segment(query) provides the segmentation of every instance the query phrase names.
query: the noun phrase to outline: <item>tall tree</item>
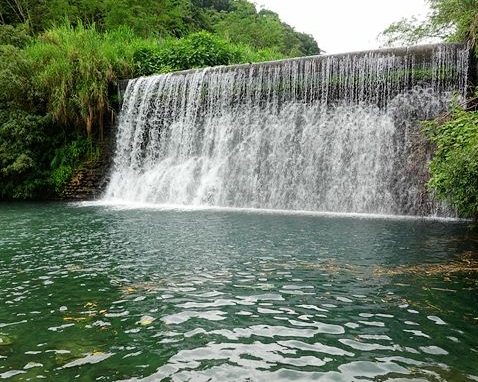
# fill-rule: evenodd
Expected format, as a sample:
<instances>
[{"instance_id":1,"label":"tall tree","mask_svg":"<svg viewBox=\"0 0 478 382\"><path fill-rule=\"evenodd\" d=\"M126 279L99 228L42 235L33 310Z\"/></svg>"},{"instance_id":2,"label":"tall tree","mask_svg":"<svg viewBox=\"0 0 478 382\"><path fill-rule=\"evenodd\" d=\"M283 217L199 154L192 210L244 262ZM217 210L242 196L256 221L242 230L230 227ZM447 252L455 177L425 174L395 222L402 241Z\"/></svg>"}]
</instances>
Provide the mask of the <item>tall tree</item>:
<instances>
[{"instance_id":1,"label":"tall tree","mask_svg":"<svg viewBox=\"0 0 478 382\"><path fill-rule=\"evenodd\" d=\"M474 44L478 31L478 0L427 0L431 11L425 20L419 20L414 17L407 19L403 19L390 25L382 34L385 44L391 46L399 44L412 45L430 39L438 39L443 41L458 42L463 42L470 39Z\"/></svg>"},{"instance_id":2,"label":"tall tree","mask_svg":"<svg viewBox=\"0 0 478 382\"><path fill-rule=\"evenodd\" d=\"M319 54L320 50L312 36L298 33L290 26L282 22L277 14L267 9L263 9L258 12L253 4L246 0L235 0L232 4L232 10L228 12L224 11L216 12L212 17L213 28L217 33L235 43L242 43L253 47L257 49L268 48L275 48L287 56L295 56Z\"/></svg>"},{"instance_id":3,"label":"tall tree","mask_svg":"<svg viewBox=\"0 0 478 382\"><path fill-rule=\"evenodd\" d=\"M104 0L105 6L105 25L106 29L113 29L120 25L127 25L144 37L149 36L172 36L179 37L184 36L194 31L194 24L192 20L191 4L185 0L144 0L140 1L132 0Z\"/></svg>"}]
</instances>

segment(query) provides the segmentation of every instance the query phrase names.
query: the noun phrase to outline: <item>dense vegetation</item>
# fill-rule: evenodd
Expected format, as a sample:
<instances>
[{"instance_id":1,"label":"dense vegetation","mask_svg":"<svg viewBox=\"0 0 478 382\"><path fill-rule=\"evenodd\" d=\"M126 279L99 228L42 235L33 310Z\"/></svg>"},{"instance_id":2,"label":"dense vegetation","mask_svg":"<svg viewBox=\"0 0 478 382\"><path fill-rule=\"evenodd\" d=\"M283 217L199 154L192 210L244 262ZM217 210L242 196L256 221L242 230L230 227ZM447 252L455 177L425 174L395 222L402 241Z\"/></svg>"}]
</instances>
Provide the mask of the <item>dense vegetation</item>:
<instances>
[{"instance_id":1,"label":"dense vegetation","mask_svg":"<svg viewBox=\"0 0 478 382\"><path fill-rule=\"evenodd\" d=\"M285 56L292 56L318 54L320 50L312 36L297 32L291 27L280 20L276 13L263 9L257 12L255 6L247 0L1 0L0 5L0 23L14 25L23 24L36 34L63 23L66 18L75 24L79 21L86 25L95 24L98 31L102 32L115 30L120 26L127 26L138 36L145 38L185 37L192 33L205 30L236 44L245 44L255 49L273 48Z\"/></svg>"},{"instance_id":2,"label":"dense vegetation","mask_svg":"<svg viewBox=\"0 0 478 382\"><path fill-rule=\"evenodd\" d=\"M435 192L439 198L449 201L457 210L461 216L476 217L478 213L478 111L468 112L456 107L446 122L436 121L425 123L425 130L429 138L436 146L434 157L430 165L431 178L428 184Z\"/></svg>"},{"instance_id":3,"label":"dense vegetation","mask_svg":"<svg viewBox=\"0 0 478 382\"><path fill-rule=\"evenodd\" d=\"M60 192L70 178L75 167L98 160L100 155L98 143L103 139L104 127L113 122L117 105L115 87L118 79L191 68L268 60L300 55L319 54L320 50L312 37L298 32L280 20L276 13L265 10L257 11L254 5L245 0L2 0L0 4L0 199L51 197Z\"/></svg>"},{"instance_id":4,"label":"dense vegetation","mask_svg":"<svg viewBox=\"0 0 478 382\"><path fill-rule=\"evenodd\" d=\"M429 189L439 198L445 200L454 207L461 216L478 218L478 112L475 107L469 106L477 103L476 99L468 102L468 108L454 106L453 112L430 123L425 123L425 132L431 143L436 146L435 154L429 167L430 171ZM383 33L387 45L406 45L433 40L438 40L454 42L468 42L470 46L475 48L475 57L478 56L477 42L478 28L478 0L428 0L431 11L427 18L420 21L415 18L402 20L389 26Z\"/></svg>"}]
</instances>

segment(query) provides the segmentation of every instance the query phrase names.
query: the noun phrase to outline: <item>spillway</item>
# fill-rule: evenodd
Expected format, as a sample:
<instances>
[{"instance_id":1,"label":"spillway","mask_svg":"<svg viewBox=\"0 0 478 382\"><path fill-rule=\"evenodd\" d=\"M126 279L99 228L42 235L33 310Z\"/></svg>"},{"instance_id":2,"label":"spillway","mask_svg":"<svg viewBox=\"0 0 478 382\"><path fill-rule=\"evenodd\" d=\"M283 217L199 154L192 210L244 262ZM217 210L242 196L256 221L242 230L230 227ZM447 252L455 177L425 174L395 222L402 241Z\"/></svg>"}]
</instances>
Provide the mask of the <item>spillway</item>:
<instances>
[{"instance_id":1,"label":"spillway","mask_svg":"<svg viewBox=\"0 0 478 382\"><path fill-rule=\"evenodd\" d=\"M213 206L404 215L432 215L445 216L451 212L434 200L424 187L428 178L427 165L432 151L421 134L418 121L432 119L448 109L453 99L458 100L466 96L469 74L469 48L459 44L441 44L416 47L301 58L256 64L209 68L138 78L128 82L118 126L115 157L110 181L104 196L107 201L203 206Z\"/></svg>"}]
</instances>

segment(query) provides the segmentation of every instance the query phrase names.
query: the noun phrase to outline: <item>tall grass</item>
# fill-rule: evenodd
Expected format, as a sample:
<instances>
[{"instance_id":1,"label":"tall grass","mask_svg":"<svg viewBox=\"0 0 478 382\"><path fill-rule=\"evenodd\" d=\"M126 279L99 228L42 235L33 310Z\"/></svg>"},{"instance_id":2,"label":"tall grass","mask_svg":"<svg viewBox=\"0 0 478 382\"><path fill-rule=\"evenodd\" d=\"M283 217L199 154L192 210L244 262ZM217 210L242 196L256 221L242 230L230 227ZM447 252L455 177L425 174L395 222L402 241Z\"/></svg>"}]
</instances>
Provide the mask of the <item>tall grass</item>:
<instances>
[{"instance_id":1,"label":"tall grass","mask_svg":"<svg viewBox=\"0 0 478 382\"><path fill-rule=\"evenodd\" d=\"M154 43L147 40L137 38L129 28L123 27L111 32L101 33L96 29L95 25L86 26L81 23L74 26L67 22L65 24L47 31L38 37L35 42L26 48L27 55L37 63L34 75L34 83L45 99L49 110L57 121L66 126L72 126L79 130L85 129L89 137L96 133L102 140L105 117L110 107L108 92L111 86L121 77L127 77L134 72L133 58L133 52L140 46Z\"/></svg>"}]
</instances>

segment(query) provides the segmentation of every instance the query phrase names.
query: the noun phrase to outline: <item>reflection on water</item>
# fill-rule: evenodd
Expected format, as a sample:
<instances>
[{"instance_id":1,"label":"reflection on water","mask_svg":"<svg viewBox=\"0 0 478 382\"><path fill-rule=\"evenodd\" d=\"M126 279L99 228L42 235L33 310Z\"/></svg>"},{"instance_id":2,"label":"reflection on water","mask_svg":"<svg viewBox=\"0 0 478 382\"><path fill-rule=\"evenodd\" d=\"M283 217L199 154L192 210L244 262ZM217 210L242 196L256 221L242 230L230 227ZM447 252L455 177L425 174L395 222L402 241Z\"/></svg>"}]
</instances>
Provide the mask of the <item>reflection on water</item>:
<instances>
[{"instance_id":1,"label":"reflection on water","mask_svg":"<svg viewBox=\"0 0 478 382\"><path fill-rule=\"evenodd\" d=\"M0 379L15 381L39 380L58 381L388 381L400 382L478 381L478 311L477 242L467 234L466 223L273 214L230 211L121 210L98 206L0 204Z\"/></svg>"}]
</instances>

